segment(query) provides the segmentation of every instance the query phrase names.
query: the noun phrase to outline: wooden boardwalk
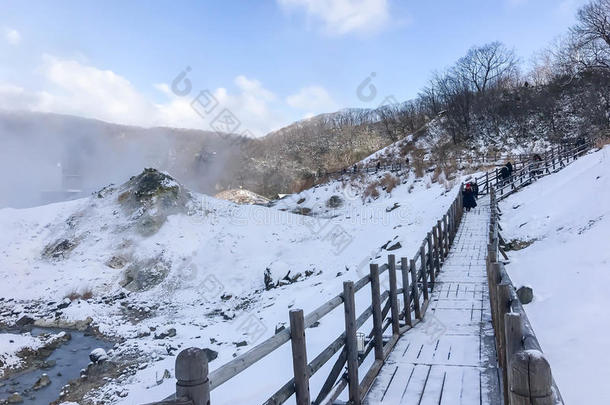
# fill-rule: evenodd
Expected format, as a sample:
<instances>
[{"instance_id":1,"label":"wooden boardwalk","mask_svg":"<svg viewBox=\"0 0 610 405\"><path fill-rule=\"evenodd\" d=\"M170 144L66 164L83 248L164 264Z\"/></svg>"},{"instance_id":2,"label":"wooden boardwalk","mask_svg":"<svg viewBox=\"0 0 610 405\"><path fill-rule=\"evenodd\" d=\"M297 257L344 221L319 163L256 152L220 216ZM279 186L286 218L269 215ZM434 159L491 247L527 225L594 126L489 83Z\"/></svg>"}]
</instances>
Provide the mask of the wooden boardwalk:
<instances>
[{"instance_id":1,"label":"wooden boardwalk","mask_svg":"<svg viewBox=\"0 0 610 405\"><path fill-rule=\"evenodd\" d=\"M501 404L502 400L496 358L493 327L492 328L486 273L486 259L490 212L488 199L482 197L477 208L464 214L452 248L437 279L430 300L430 305L423 321L402 336L387 360L364 401L365 404Z\"/></svg>"}]
</instances>

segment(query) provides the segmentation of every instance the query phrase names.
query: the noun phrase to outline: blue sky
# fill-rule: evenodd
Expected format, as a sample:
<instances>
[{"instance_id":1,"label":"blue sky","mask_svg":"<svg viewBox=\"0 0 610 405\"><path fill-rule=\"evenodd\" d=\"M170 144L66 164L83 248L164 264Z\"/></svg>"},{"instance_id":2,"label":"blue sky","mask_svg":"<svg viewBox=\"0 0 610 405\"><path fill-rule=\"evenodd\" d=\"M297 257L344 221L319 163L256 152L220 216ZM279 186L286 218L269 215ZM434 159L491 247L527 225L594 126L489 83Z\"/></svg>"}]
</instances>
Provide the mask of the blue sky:
<instances>
[{"instance_id":1,"label":"blue sky","mask_svg":"<svg viewBox=\"0 0 610 405\"><path fill-rule=\"evenodd\" d=\"M212 117L198 116L189 104L201 90L209 90L220 106L228 107L241 122L240 130L247 129L258 135L309 115L349 107L374 107L389 95L400 101L414 97L433 71L450 65L473 45L498 40L513 48L524 62L568 28L574 21L575 10L586 0L441 0L429 1L401 0L131 1L83 2L79 1L7 1L0 4L0 108L59 112L136 125L167 125L208 129ZM193 86L190 94L179 97L171 92L171 81L188 65L192 69L187 76ZM377 96L366 103L357 97L356 87L372 73Z\"/></svg>"}]
</instances>

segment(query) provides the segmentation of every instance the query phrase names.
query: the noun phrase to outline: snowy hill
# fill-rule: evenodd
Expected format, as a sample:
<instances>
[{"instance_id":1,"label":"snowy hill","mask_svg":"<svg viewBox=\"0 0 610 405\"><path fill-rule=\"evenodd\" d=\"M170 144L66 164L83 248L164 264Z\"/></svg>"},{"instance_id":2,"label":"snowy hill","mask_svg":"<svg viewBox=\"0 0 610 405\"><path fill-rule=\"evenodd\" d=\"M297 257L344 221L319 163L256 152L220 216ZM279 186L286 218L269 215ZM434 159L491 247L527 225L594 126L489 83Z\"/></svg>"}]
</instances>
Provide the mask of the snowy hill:
<instances>
[{"instance_id":1,"label":"snowy hill","mask_svg":"<svg viewBox=\"0 0 610 405\"><path fill-rule=\"evenodd\" d=\"M109 186L88 198L27 209L0 209L0 291L0 323L10 326L26 314L34 319L37 326L84 327L120 342L109 355L122 371L111 382L90 393L90 398L124 404L157 400L175 389L173 379L158 376L173 375L174 358L180 348L191 346L211 348L219 357L209 364L212 370L276 332L287 320L288 308L299 307L308 312L339 292L344 280L356 280L366 273L371 262L384 263L389 250L397 256L413 256L425 234L453 201L459 179L450 182L430 173L418 179L411 170L345 176L275 202L272 207L236 204L189 191L165 173L148 169L119 186ZM215 403L237 403L262 399L283 382L292 363L271 357L236 378L243 384L257 382L257 389L235 392L224 386L214 391ZM310 332L307 346L313 354L325 344L327 336L341 329L343 314L338 312ZM287 366L265 369L267 360ZM263 383L257 376L266 370ZM277 356L290 355L279 350Z\"/></svg>"},{"instance_id":2,"label":"snowy hill","mask_svg":"<svg viewBox=\"0 0 610 405\"><path fill-rule=\"evenodd\" d=\"M602 389L610 373L608 334L610 330L610 296L607 289L610 284L610 252L608 248L610 239L610 146L588 155L556 174L546 177L503 201L500 206L504 213L501 222L504 228L504 237L509 240L517 240L532 244L520 250L508 252L510 260L507 269L516 286L527 285L534 289L534 301L525 307L542 347L550 362L555 379L566 403L600 404L607 400L607 390Z\"/></svg>"}]
</instances>

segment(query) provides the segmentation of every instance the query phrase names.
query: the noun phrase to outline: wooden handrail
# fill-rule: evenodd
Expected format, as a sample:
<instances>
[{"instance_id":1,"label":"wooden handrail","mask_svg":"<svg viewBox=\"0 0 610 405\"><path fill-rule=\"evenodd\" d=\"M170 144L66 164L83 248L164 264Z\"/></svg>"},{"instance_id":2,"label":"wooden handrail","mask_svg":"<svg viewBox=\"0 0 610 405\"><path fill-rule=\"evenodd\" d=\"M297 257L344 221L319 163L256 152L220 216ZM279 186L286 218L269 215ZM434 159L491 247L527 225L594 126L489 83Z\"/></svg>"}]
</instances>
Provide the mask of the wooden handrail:
<instances>
[{"instance_id":1,"label":"wooden handrail","mask_svg":"<svg viewBox=\"0 0 610 405\"><path fill-rule=\"evenodd\" d=\"M539 342L523 307L516 294L514 285L505 269L504 264L498 261L500 235L498 231L499 226L498 217L498 201L493 188L490 193L490 217L489 240L487 260L487 274L493 327L494 326L499 365L502 371L504 403L512 405L517 405L534 403L547 404L563 403L560 392L552 376L550 366L543 353Z\"/></svg>"},{"instance_id":2,"label":"wooden handrail","mask_svg":"<svg viewBox=\"0 0 610 405\"><path fill-rule=\"evenodd\" d=\"M344 291L306 315L297 309L291 311L291 325L205 376L208 399L212 390L225 383L286 343L292 340L294 376L267 400L265 404L281 404L297 392L297 403L305 403L316 397L314 404L332 403L345 388L349 387L351 403L358 404L363 399L388 355L400 336L424 318L429 302L429 289L434 287L435 276L444 261L454 238L463 213L462 200L463 187L460 187L456 197L444 216L427 234L412 259L401 258L397 270L394 255L388 255L388 262L381 265L371 264L371 273L354 282L350 281L344 284ZM306 330L343 303L346 313L346 331L337 337L307 364ZM340 350L341 352L318 395L309 392L309 379ZM370 317L374 317L374 327L366 336L369 340L363 352L357 356L357 367L354 358L355 333ZM353 294L370 284L372 302L357 318L352 314ZM375 360L356 388L359 378L353 378L359 367L371 352L375 352ZM379 275L390 270L389 289L380 292ZM402 287L398 287L396 270L401 272ZM346 378L339 377L345 364L348 364ZM174 394L164 400L167 404L177 401ZM382 334L386 329L391 331L392 336L386 340ZM403 308L398 308L398 296L404 296ZM186 400L192 400L193 405L203 405L187 395ZM299 335L297 340L292 339L295 332Z\"/></svg>"}]
</instances>

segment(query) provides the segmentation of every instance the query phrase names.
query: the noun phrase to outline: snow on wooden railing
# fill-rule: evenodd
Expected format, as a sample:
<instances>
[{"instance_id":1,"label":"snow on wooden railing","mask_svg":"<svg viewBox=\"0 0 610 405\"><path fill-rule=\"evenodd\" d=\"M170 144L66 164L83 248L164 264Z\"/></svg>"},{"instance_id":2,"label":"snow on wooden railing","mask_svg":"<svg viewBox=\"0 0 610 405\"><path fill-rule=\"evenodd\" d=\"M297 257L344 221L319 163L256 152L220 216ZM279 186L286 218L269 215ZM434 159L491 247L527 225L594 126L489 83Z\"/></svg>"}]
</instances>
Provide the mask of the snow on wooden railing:
<instances>
[{"instance_id":1,"label":"snow on wooden railing","mask_svg":"<svg viewBox=\"0 0 610 405\"><path fill-rule=\"evenodd\" d=\"M413 258L402 257L397 264L394 255L389 255L386 265L370 264L370 273L357 281L344 281L343 292L305 316L300 308L289 311L290 328L285 329L210 373L204 350L197 348L184 349L176 358L176 393L157 404L209 405L212 391L285 344L291 341L294 376L267 399L264 404L282 404L295 394L296 404L333 404L347 387L350 404L360 404L400 336L422 320L429 305L429 295L437 276L453 242L463 213L461 188L447 212L428 233ZM306 346L306 330L343 303L345 318L345 331L334 340L312 360L308 361ZM314 395L310 392L309 379L338 352L340 353L318 393ZM355 293L368 285L371 289L370 305L359 315L355 313ZM374 356L372 364L360 379L360 368L371 352ZM389 288L381 292L380 277L387 270L389 274ZM362 336L358 331L372 315L372 329ZM401 295L403 304L401 309L399 303ZM383 334L390 327L389 335ZM398 271L401 284L399 289Z\"/></svg>"},{"instance_id":2,"label":"snow on wooden railing","mask_svg":"<svg viewBox=\"0 0 610 405\"><path fill-rule=\"evenodd\" d=\"M498 362L502 372L504 403L512 405L549 404L564 404L552 375L550 366L544 355L523 307L516 294L515 288L502 262L498 261L498 254L506 255L499 246L501 238L499 220L500 212L493 188L490 194L491 209L487 261L487 272L492 319L495 333Z\"/></svg>"},{"instance_id":3,"label":"snow on wooden railing","mask_svg":"<svg viewBox=\"0 0 610 405\"><path fill-rule=\"evenodd\" d=\"M542 154L539 154L540 160L529 160L515 161L513 167L513 172L509 175L503 175L502 170L496 167L493 171L489 171L475 179L480 194L487 194L493 189L496 193L497 199L503 199L520 188L536 180L541 177L557 172L569 164L588 151L594 145L590 140L579 144L575 144L559 145L554 147Z\"/></svg>"}]
</instances>

